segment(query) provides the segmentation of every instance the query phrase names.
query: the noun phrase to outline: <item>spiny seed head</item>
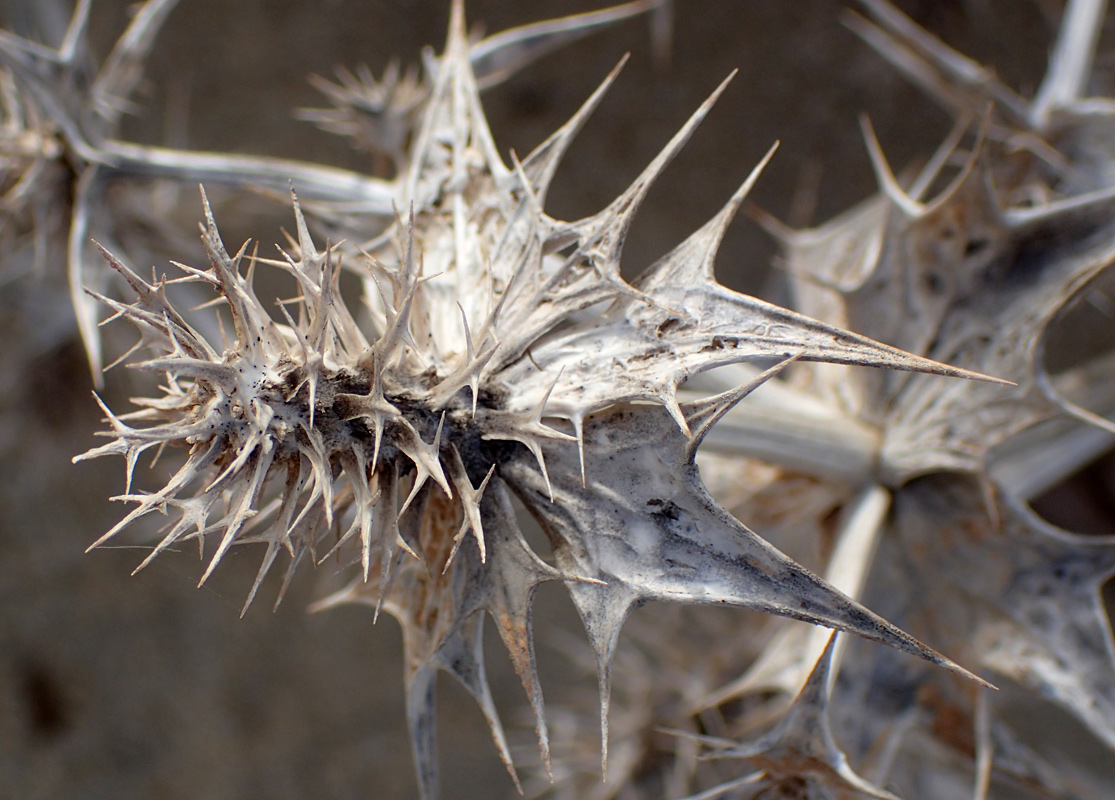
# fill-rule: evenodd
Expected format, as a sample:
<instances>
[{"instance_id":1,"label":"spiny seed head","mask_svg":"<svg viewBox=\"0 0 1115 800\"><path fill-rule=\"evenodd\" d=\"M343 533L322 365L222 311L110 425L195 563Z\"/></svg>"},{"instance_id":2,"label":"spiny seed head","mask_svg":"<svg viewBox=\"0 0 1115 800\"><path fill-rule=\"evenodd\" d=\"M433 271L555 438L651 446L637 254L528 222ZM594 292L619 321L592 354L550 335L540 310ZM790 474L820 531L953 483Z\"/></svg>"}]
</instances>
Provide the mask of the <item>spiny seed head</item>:
<instances>
[{"instance_id":1,"label":"spiny seed head","mask_svg":"<svg viewBox=\"0 0 1115 800\"><path fill-rule=\"evenodd\" d=\"M128 465L130 512L97 545L154 511L171 515L160 541L141 566L169 547L198 538L210 552L203 583L235 544L262 543L265 555L244 609L277 559L287 561L287 580L299 564L336 555L356 568L351 586L325 602L364 602L398 617L404 631L408 714L424 797L436 794L432 683L438 669L452 673L479 702L507 768L516 775L484 675L481 635L484 614L492 618L532 704L544 762L548 743L534 654L530 604L539 583L564 581L584 622L599 668L605 753L611 660L628 610L651 599L742 606L857 633L974 678L798 565L731 517L706 493L695 464L697 450L713 425L744 397L797 360L873 366L982 379L723 288L712 274L716 248L763 165L754 170L716 216L632 282L621 271L622 242L646 192L727 86L725 80L624 193L599 212L579 221L558 221L542 211L550 182L566 148L617 73L613 73L573 118L523 160L504 163L483 116L461 5L456 3L445 53L433 66L404 166L389 187L400 213L360 244L316 245L295 197L295 241L274 260L226 250L207 202L202 232L208 267L179 266L182 277L144 280L111 254L104 255L135 293L131 303L99 298L140 332L138 347L155 353L134 366L164 377L160 396L138 400L139 411L109 418L111 442L78 458L123 454ZM229 341L218 348L175 309L166 291L175 282L209 287L227 315ZM178 447L186 458L164 487L149 494L131 494L130 475L140 453ZM739 387L712 397L682 401L677 390L692 374L739 362L758 368ZM254 273L275 268L294 278L298 296L272 310L255 294ZM552 551L546 561L528 545L515 519L514 497L542 524ZM339 289L341 268L362 278L364 311L359 321Z\"/></svg>"}]
</instances>

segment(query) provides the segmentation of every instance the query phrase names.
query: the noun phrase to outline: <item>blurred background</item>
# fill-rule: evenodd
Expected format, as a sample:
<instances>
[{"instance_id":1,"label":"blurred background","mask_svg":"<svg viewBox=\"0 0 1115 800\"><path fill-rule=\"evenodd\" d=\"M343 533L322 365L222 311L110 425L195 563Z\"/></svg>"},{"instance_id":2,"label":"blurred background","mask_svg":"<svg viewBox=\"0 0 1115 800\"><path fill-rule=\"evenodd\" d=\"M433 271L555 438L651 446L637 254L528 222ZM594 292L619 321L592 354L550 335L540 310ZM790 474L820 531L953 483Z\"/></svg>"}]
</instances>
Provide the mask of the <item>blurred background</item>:
<instances>
[{"instance_id":1,"label":"blurred background","mask_svg":"<svg viewBox=\"0 0 1115 800\"><path fill-rule=\"evenodd\" d=\"M203 569L192 551L166 553L136 577L128 577L146 551L126 543L83 552L125 512L106 498L123 490L123 464L106 460L70 465L71 457L99 443L92 434L102 426L85 357L72 324L62 263L50 263L29 286L0 285L0 311L22 303L19 315L0 314L0 678L0 798L256 798L270 800L414 797L415 783L405 728L399 631L394 622L353 606L310 616L305 608L336 585L329 566L302 572L276 614L268 609L276 587L270 580L245 618L238 614L259 562L251 547L231 554L204 589L194 588ZM896 170L929 155L946 133L951 120L841 24L851 4L834 0L676 0L671 62L653 63L648 20L630 20L547 57L483 97L500 151L525 155L571 115L626 51L633 58L566 158L549 198L548 213L566 220L591 214L619 194L718 83L735 68L740 71L715 109L650 194L625 248L625 271L634 275L713 215L775 140L782 146L752 195L757 205L798 227L826 220L876 189L856 117L866 112ZM325 104L305 78L366 64L379 76L391 58L417 65L424 45L442 49L449 0L398 2L363 0L180 0L149 60L143 107L125 121L125 139L197 149L275 155L368 171L367 159L340 139L294 118L294 109ZM1059 0L904 0L899 7L961 52L994 67L1007 84L1028 97L1037 85L1060 11ZM446 799L504 797L513 791L471 699L444 679L440 686L443 787ZM571 669L567 649L579 647L579 624L561 586L547 586L538 594L536 628L543 686L551 709L595 686L594 677ZM771 240L743 214L721 249L717 271L724 284L777 301L781 291ZM218 219L230 247L252 236L267 249L291 223L289 208L262 198L219 194ZM524 769L537 771L538 754L522 691L495 636L487 662L504 720ZM470 0L467 19L490 33L525 23L599 8L586 0L554 0L544 4ZM0 1L0 25L53 46L71 8L56 0ZM186 189L167 201L164 221L183 237L177 260L199 263L197 193ZM95 51L102 57L128 22L129 3L94 0L91 23ZM107 405L123 409L133 377L121 370L108 379ZM30 4L56 6L56 27L33 21ZM599 732L590 723L582 735L594 743Z\"/></svg>"}]
</instances>

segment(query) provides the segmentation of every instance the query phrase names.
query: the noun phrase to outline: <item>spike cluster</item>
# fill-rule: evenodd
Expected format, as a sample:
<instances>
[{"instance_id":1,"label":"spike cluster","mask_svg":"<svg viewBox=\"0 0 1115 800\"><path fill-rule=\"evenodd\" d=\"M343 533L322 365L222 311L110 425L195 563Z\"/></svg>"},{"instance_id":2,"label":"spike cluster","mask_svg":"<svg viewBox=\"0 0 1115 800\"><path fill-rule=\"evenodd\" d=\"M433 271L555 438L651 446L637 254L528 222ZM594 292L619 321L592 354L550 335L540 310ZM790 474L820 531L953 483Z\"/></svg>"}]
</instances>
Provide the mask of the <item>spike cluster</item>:
<instances>
[{"instance_id":1,"label":"spike cluster","mask_svg":"<svg viewBox=\"0 0 1115 800\"><path fill-rule=\"evenodd\" d=\"M143 280L111 254L105 257L131 288L133 303L97 297L141 333L136 348L155 352L137 368L165 376L161 396L137 401L141 410L109 418L111 442L78 458L124 455L130 475L139 454L151 448L180 450L185 458L165 487L152 493L120 496L136 506L98 545L155 511L172 517L146 563L166 549L196 538L209 553L203 583L235 544L264 543L266 552L247 603L284 551L288 580L299 563L336 556L356 569L351 586L323 603L363 602L398 618L405 634L408 715L423 797L437 794L432 680L440 669L454 675L478 702L513 778L510 753L485 678L481 641L483 616L491 616L533 707L543 762L549 764L548 736L534 654L530 604L539 583L564 581L584 621L598 664L605 756L612 659L629 609L650 600L737 605L847 631L921 657L967 678L976 678L836 590L739 523L707 495L694 462L713 425L746 396L796 361L856 364L966 378L982 378L728 290L716 283L712 268L716 247L763 165L755 169L718 215L631 284L621 276L622 243L646 192L725 89L723 83L625 192L598 214L572 223L555 220L542 211L551 178L573 137L616 76L614 72L573 118L521 162L503 163L484 118L461 6L456 4L445 54L436 62L403 171L391 186L406 215L362 248L315 246L296 197L297 239L276 261L225 249L207 203L202 232L209 268L179 265L183 278ZM168 299L177 283L209 288L232 324L228 339L220 349L199 333ZM677 392L690 375L744 361L760 369L737 388L683 403ZM255 292L253 277L262 266L280 269L296 281L299 295L271 315ZM549 536L552 564L528 545L516 521L513 497L527 507ZM369 320L359 325L338 288L341 265L362 277Z\"/></svg>"},{"instance_id":2,"label":"spike cluster","mask_svg":"<svg viewBox=\"0 0 1115 800\"><path fill-rule=\"evenodd\" d=\"M548 189L570 144L617 77L622 62L569 121L523 159L501 157L479 95L549 50L613 23L649 12L661 47L671 3L645 0L469 40L461 2L455 2L445 52L376 80L366 68L315 81L333 107L300 114L375 158L367 176L316 164L141 146L116 138L149 53L176 0L147 0L99 68L88 57L89 0L80 0L60 44L49 47L0 31L0 125L5 265L48 262L61 241L79 330L99 377L102 308L139 331L138 343L118 359L163 381L128 414L104 409L107 443L75 458L124 457L126 516L92 546L157 521L163 525L139 569L189 541L200 544L205 582L235 545L254 544L263 554L244 612L280 565L279 601L299 569L331 560L352 580L317 607L358 602L395 617L403 628L407 717L422 798L438 796L434 690L439 670L452 675L478 704L514 785L521 786L484 667L483 626L490 617L528 697L545 771L561 797L655 796L801 798L937 798L962 796L1110 797L1111 779L1038 753L985 682L919 640L1034 700L1056 704L1115 752L1115 645L1101 592L1115 570L1115 536L1081 537L1042 521L1026 503L1109 447L1115 405L1109 348L1081 349L1060 372L1047 363L1053 333L1083 301L1100 299L1115 252L1115 164L1108 135L1115 103L1084 96L1104 2L1069 0L1046 78L1031 101L923 31L884 0L862 0L847 24L957 117L954 130L912 180L896 176L866 120L863 126L880 193L816 229L794 230L763 214L761 220L783 246L793 311L725 289L712 272L717 249L774 147L708 223L632 281L621 270L624 239L648 191L728 86L725 79L622 195L588 218L564 222L545 212ZM106 185L138 177L292 192L296 233L275 258L225 247L204 192L201 237L209 265L144 279L121 243L133 217L104 203ZM550 737L536 662L531 605L538 585L564 583L590 641L603 747L585 755L582 719L571 744ZM738 606L790 619L765 639L734 620L706 649L688 616L647 616L630 678L619 636L632 609L651 601ZM134 490L133 471L145 451L174 465L161 489ZM276 303L255 287L260 271L275 270L297 291ZM538 553L519 526L522 507L540 524L549 546ZM310 232L316 222L348 239L319 246ZM87 256L95 231L107 269Z\"/></svg>"}]
</instances>

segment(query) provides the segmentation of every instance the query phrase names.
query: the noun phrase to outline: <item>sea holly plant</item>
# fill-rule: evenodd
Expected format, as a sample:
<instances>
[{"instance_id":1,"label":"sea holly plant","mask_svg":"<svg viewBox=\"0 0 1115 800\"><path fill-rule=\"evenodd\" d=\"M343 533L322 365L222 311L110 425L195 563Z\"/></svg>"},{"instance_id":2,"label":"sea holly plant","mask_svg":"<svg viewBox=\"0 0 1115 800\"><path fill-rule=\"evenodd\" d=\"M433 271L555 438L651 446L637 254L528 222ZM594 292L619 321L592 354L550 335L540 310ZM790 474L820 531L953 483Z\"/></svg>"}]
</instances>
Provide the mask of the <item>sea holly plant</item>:
<instances>
[{"instance_id":1,"label":"sea holly plant","mask_svg":"<svg viewBox=\"0 0 1115 800\"><path fill-rule=\"evenodd\" d=\"M182 282L208 284L226 308L232 326L222 350L199 334L167 299L167 279L146 281L109 253L105 256L137 295L132 303L99 298L139 330L141 347L156 353L135 366L165 376L162 396L137 401L143 410L111 418L111 442L80 456L124 455L130 472L141 452L170 445L187 449L188 457L163 489L120 497L136 506L98 545L149 513L170 513L172 521L142 567L163 550L194 538L212 541L203 583L235 543L264 543L263 562L247 602L282 552L290 574L299 563L339 555L355 563L354 583L331 601L364 601L397 617L404 631L408 715L423 794L436 794L432 680L439 668L455 676L479 701L508 769L512 763L485 679L480 643L484 614L492 618L534 709L543 761L548 760L548 738L534 652L530 605L538 583L562 580L572 594L599 662L605 745L611 660L623 621L633 606L651 600L733 604L847 630L969 674L835 590L736 521L707 495L695 464L696 451L715 420L757 387L799 359L920 370L960 379L980 376L926 360L720 287L711 274L716 245L759 172L758 167L713 220L630 284L620 275L622 243L643 196L723 90L722 85L623 194L603 211L575 223L552 219L542 211L549 183L568 144L615 77L614 73L567 124L520 162L504 163L486 127L458 3L399 189L402 214L363 254L315 243L295 200L297 239L279 261L226 250L207 204L203 232L209 267L180 266ZM690 374L742 361L767 367L736 390L681 404L676 391ZM265 266L282 270L297 281L299 296L270 314L254 292L253 275ZM341 262L363 275L372 311L360 326L338 289ZM540 521L552 547L552 564L528 545L515 518L514 497Z\"/></svg>"},{"instance_id":2,"label":"sea holly plant","mask_svg":"<svg viewBox=\"0 0 1115 800\"><path fill-rule=\"evenodd\" d=\"M765 220L783 244L793 311L723 288L714 277L715 252L774 148L711 220L635 278L623 269L623 244L644 197L729 84L725 80L624 192L590 217L566 222L546 212L548 189L571 142L618 76L619 66L568 122L523 158L503 153L488 129L480 93L547 50L598 27L650 11L661 24L667 4L644 1L470 40L462 3L454 2L446 48L415 72L339 72L339 83L317 81L334 107L301 114L375 157L373 176L297 162L141 147L116 139L117 109L136 86L136 71L173 2L145 3L85 98L88 62L78 57L90 6L81 2L57 51L6 36L0 49L22 118L51 120L37 158L54 170L78 170L68 235L71 284L95 284L74 303L93 368L101 362L95 308L135 327L140 339L120 360L161 382L126 413L103 404L108 442L74 459L123 456L129 512L94 547L157 520L157 539L137 571L167 550L198 544L204 584L234 546L253 544L263 558L243 608L248 610L273 568L285 573L278 595L312 565L340 564L351 581L316 607L358 602L395 617L403 630L406 712L422 797L438 796L434 682L444 670L476 700L514 785L520 781L486 675L482 631L490 618L528 697L544 768L569 798L655 791L639 784L655 763L670 763L672 791L702 797L919 797L986 796L994 776L1054 796L1092 795L1028 750L989 699L989 682L1006 680L1060 705L1111 746L1112 646L1099 588L1115 568L1109 537L1083 539L1039 519L1025 502L1105 448L1111 397L1107 353L1098 347L1055 375L1044 362L1049 331L1100 290L1114 252L1110 186L1081 183L1072 159L1096 156L1073 132L1096 123L1107 107L1080 99L1102 3L1071 2L1047 82L1031 106L876 0L851 25L958 113L956 130L914 178L896 177L865 125L882 193L831 224L802 232ZM102 241L103 272L84 257L92 214L102 181L136 176L261 188L292 197L295 232L278 255L225 244L203 189L201 237L208 263L142 270L115 241ZM627 684L619 640L630 610L651 601L743 607L821 627L782 627L761 648L742 640L721 666ZM579 613L593 654L601 738L591 757L594 789L582 788L576 758L553 766L531 614L537 586L561 582ZM629 748L605 785L611 715L669 732L669 753ZM162 488L135 490L132 476L144 452L174 463ZM703 747L710 763L747 766L711 780L694 756ZM270 271L295 289L275 302L261 287ZM532 544L518 510L536 520L546 545ZM645 647L671 648L666 627ZM682 702L659 700L684 685Z\"/></svg>"}]
</instances>

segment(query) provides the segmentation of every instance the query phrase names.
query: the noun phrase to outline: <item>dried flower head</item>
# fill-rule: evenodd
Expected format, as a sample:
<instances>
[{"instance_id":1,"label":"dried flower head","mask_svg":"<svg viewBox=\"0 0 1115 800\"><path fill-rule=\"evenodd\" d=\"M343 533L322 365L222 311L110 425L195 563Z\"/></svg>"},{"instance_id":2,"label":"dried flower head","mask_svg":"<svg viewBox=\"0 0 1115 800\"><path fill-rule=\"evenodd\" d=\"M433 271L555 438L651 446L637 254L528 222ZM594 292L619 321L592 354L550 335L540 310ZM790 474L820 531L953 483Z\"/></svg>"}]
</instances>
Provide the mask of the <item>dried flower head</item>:
<instances>
[{"instance_id":1,"label":"dried flower head","mask_svg":"<svg viewBox=\"0 0 1115 800\"><path fill-rule=\"evenodd\" d=\"M571 141L615 77L615 71L570 120L524 159L504 163L484 119L460 2L454 4L446 52L435 62L401 175L379 185L403 212L362 247L315 244L296 198L297 237L278 260L226 249L207 203L202 231L209 267L180 266L182 278L144 280L111 254L105 257L134 293L131 303L98 297L141 333L136 349L155 353L136 367L164 377L160 396L137 400L139 411L109 417L111 442L78 457L125 456L132 510L98 545L152 512L171 515L161 540L141 565L184 540L198 539L210 553L203 583L234 544L263 543L265 555L247 602L283 552L289 577L300 563L338 555L356 568L352 585L326 602L365 602L398 618L405 636L408 715L423 797L436 795L433 677L442 669L457 678L480 704L508 770L515 774L484 672L481 641L484 614L491 617L533 706L543 761L548 761L548 740L531 630L531 598L542 581L565 582L583 621L597 659L606 753L610 668L621 626L631 608L650 600L737 605L856 633L974 678L788 558L723 510L704 489L694 457L712 426L743 398L795 361L866 365L963 378L981 378L732 291L717 284L711 265L725 230L763 166L757 167L712 220L632 282L621 275L622 248L629 226L651 184L685 142L728 83L724 82L626 191L600 212L579 221L557 221L543 211L550 180ZM222 345L207 340L168 300L168 288L181 283L210 287L231 326ZM141 452L169 448L185 451L185 460L163 488L145 495L130 491L131 473ZM758 367L740 386L709 397L682 401L677 390L693 374L740 362ZM297 282L298 295L271 313L257 295L252 278L262 268L277 268ZM515 521L516 500L540 522L552 553L535 553ZM358 320L339 290L342 266L362 277L367 318Z\"/></svg>"}]
</instances>

